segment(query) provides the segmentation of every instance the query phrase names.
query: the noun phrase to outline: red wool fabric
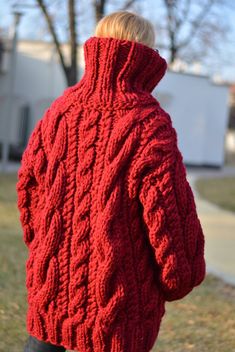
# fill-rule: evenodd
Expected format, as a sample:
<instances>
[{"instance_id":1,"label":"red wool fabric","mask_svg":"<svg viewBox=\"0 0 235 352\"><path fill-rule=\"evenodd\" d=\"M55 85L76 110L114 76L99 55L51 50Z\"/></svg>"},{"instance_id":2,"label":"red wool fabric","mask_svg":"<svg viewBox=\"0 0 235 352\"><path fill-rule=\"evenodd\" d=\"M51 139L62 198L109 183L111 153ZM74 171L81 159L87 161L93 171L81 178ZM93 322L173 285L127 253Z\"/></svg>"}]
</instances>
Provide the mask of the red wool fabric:
<instances>
[{"instance_id":1,"label":"red wool fabric","mask_svg":"<svg viewBox=\"0 0 235 352\"><path fill-rule=\"evenodd\" d=\"M149 352L158 336L161 321L165 311L165 302L182 298L203 281L205 275L204 236L197 212L193 194L186 177L186 171L178 144L176 131L169 116L151 93L166 72L167 63L157 52L143 44L132 41L109 38L90 37L84 44L85 71L80 81L72 87L67 88L60 97L55 100L36 124L22 157L17 183L18 205L25 243L29 249L26 264L26 283L28 295L27 332L40 340L81 352Z\"/></svg>"}]
</instances>

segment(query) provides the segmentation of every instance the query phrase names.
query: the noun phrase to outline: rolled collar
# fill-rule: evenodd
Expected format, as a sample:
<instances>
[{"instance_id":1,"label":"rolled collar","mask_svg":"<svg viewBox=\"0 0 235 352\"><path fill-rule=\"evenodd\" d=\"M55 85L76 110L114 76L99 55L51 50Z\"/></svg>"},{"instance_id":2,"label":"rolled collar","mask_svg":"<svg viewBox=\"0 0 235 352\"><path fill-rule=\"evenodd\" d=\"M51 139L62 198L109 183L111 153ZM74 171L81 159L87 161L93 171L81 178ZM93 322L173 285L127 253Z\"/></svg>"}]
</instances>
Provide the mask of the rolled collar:
<instances>
[{"instance_id":1,"label":"rolled collar","mask_svg":"<svg viewBox=\"0 0 235 352\"><path fill-rule=\"evenodd\" d=\"M141 43L133 41L120 39L109 37L98 37L92 36L86 40L83 47L84 51L85 69L83 76L77 86L82 97L83 101L96 103L104 105L114 104L118 102L128 103L129 102L153 99L150 93L155 88L166 72L167 66L165 59L160 56L155 50Z\"/></svg>"}]
</instances>

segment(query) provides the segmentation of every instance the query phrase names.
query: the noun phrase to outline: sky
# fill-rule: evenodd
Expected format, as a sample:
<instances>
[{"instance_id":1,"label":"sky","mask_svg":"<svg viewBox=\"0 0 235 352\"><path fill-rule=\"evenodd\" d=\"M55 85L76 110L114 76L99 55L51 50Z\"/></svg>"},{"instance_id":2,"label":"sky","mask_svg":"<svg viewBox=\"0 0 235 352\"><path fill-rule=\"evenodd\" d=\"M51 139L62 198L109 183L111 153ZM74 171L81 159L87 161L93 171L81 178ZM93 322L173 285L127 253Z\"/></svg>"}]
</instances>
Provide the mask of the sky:
<instances>
[{"instance_id":1,"label":"sky","mask_svg":"<svg viewBox=\"0 0 235 352\"><path fill-rule=\"evenodd\" d=\"M228 11L220 15L226 16L226 21L231 24L231 30L227 42L218 43L217 50L205 65L202 71L210 76L215 75L219 76L226 81L235 82L235 7L233 11ZM19 39L38 39L45 38L46 40L50 40L50 35L48 35L46 25L43 17L38 9L29 7L30 8L24 7L24 13L21 19L18 31L19 35ZM92 20L93 14L92 12L87 10L87 2L92 0L79 1L81 23L78 29L78 33L81 44L92 34L94 25ZM139 5L141 9L141 14L156 24L163 13L156 7L157 0L137 0L137 7ZM11 5L15 0L0 0L0 28L9 29L13 22L12 8ZM34 3L34 0L22 0L21 3L28 4ZM61 22L63 27L63 12L67 9L61 9ZM167 53L160 50L161 55L167 58ZM114 10L111 5L107 8L108 12ZM55 3L59 0L49 0ZM61 35L63 32L63 28L61 28ZM64 4L66 4L66 0L64 0ZM155 16L153 19L153 13Z\"/></svg>"}]
</instances>

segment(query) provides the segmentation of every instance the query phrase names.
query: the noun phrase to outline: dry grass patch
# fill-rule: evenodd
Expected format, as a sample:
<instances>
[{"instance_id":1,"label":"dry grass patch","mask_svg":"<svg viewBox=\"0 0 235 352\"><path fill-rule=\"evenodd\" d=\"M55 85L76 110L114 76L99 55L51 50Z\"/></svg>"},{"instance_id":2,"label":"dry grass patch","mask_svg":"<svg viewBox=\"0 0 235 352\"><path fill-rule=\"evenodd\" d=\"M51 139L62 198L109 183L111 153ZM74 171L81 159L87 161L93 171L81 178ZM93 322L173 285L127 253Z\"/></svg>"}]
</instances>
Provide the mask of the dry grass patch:
<instances>
[{"instance_id":1,"label":"dry grass patch","mask_svg":"<svg viewBox=\"0 0 235 352\"><path fill-rule=\"evenodd\" d=\"M235 212L235 177L224 177L222 178L201 178L196 181L196 186L199 193L202 197L228 210Z\"/></svg>"}]
</instances>

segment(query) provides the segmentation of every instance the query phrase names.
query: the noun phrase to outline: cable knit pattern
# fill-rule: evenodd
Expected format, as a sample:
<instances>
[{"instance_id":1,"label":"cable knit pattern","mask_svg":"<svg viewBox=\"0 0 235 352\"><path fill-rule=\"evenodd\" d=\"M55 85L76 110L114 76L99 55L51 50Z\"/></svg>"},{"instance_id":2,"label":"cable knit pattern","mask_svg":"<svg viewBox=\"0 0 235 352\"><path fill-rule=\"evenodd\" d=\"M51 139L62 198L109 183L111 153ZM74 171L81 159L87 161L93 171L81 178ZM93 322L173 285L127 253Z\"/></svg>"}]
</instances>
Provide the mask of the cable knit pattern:
<instances>
[{"instance_id":1,"label":"cable knit pattern","mask_svg":"<svg viewBox=\"0 0 235 352\"><path fill-rule=\"evenodd\" d=\"M112 38L91 37L84 43L85 72L78 84L68 88L55 100L36 124L22 157L16 188L24 241L30 253L26 262L26 285L28 293L27 332L39 339L80 352L146 352L151 350L158 335L161 321L165 311L165 302L182 298L203 281L205 275L204 238L197 212L193 194L188 182L182 156L178 148L177 136L170 117L150 93L164 75L167 67L165 60L154 50L140 43Z\"/></svg>"}]
</instances>

